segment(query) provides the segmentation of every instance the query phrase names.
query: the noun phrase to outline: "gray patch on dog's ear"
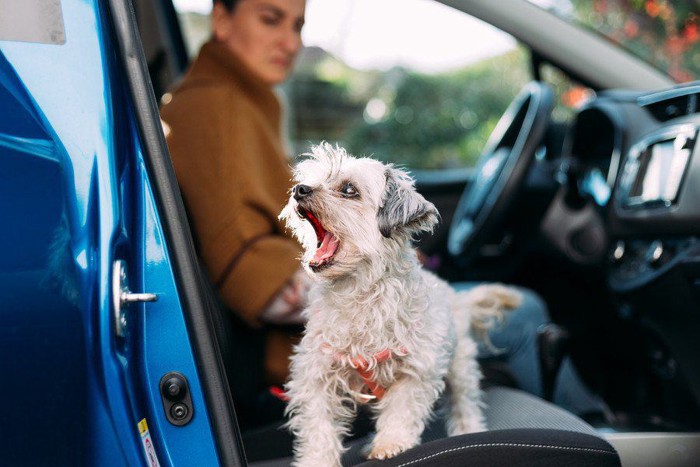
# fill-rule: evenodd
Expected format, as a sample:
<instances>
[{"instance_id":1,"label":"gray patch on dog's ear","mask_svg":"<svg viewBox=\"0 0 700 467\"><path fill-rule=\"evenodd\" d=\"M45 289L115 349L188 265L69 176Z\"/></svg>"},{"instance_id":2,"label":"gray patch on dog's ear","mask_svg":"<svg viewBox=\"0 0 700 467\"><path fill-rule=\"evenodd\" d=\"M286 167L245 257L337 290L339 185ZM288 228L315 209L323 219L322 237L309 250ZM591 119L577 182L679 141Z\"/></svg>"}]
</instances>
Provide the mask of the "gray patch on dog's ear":
<instances>
[{"instance_id":1,"label":"gray patch on dog's ear","mask_svg":"<svg viewBox=\"0 0 700 467\"><path fill-rule=\"evenodd\" d=\"M415 190L412 179L405 171L389 166L386 170L386 186L384 194L383 203L378 212L378 219L379 229L384 237L390 238L393 232L399 230L410 235L416 234L420 232L431 232L439 220L439 213L433 204L429 202Z\"/></svg>"}]
</instances>

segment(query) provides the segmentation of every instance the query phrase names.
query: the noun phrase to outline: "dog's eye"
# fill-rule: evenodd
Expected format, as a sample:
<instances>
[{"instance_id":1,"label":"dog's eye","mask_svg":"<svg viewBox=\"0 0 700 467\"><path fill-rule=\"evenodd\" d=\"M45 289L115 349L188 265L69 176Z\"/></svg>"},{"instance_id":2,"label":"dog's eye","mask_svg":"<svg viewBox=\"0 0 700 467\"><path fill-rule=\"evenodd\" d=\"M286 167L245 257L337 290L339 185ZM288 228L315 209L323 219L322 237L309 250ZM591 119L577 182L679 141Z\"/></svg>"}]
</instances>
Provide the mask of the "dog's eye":
<instances>
[{"instance_id":1,"label":"dog's eye","mask_svg":"<svg viewBox=\"0 0 700 467\"><path fill-rule=\"evenodd\" d=\"M340 190L344 197L355 197L359 195L359 193L355 187L350 183L346 183Z\"/></svg>"}]
</instances>

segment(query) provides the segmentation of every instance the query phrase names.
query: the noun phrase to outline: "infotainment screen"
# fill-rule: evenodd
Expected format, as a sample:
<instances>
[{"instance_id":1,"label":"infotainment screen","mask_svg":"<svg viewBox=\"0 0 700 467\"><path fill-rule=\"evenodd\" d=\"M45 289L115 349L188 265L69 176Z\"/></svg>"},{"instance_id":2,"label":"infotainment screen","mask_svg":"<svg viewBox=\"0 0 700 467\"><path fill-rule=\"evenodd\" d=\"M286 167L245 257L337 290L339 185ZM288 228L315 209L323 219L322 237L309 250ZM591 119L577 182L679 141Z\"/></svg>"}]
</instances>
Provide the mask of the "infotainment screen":
<instances>
[{"instance_id":1,"label":"infotainment screen","mask_svg":"<svg viewBox=\"0 0 700 467\"><path fill-rule=\"evenodd\" d=\"M635 204L644 204L657 202L672 202L676 199L690 154L690 151L679 146L677 138L672 140L660 141L648 147L641 156L640 164L637 178L630 193L630 200Z\"/></svg>"},{"instance_id":2,"label":"infotainment screen","mask_svg":"<svg viewBox=\"0 0 700 467\"><path fill-rule=\"evenodd\" d=\"M675 140L658 143L652 146L650 157L643 179L641 197L643 201L664 200L672 201L676 198L687 162L689 151L675 151L674 146Z\"/></svg>"},{"instance_id":3,"label":"infotainment screen","mask_svg":"<svg viewBox=\"0 0 700 467\"><path fill-rule=\"evenodd\" d=\"M614 195L619 206L624 209L669 208L675 204L680 196L685 173L699 136L698 126L691 124L673 126L647 136L641 141L632 146L623 166L617 190Z\"/></svg>"}]
</instances>

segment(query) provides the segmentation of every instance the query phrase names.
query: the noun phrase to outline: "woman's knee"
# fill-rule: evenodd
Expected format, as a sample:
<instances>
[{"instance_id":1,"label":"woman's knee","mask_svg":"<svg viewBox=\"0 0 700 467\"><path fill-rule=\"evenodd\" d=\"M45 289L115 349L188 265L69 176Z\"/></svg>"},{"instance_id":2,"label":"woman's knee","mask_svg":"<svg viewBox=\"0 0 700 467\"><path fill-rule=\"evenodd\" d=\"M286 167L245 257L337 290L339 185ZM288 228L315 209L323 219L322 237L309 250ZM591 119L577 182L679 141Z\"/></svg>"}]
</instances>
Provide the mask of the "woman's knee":
<instances>
[{"instance_id":1,"label":"woman's knee","mask_svg":"<svg viewBox=\"0 0 700 467\"><path fill-rule=\"evenodd\" d=\"M512 321L531 324L535 328L550 322L546 304L542 298L537 293L530 289L519 287L515 287L522 295L522 301L519 307L511 311L507 321Z\"/></svg>"}]
</instances>

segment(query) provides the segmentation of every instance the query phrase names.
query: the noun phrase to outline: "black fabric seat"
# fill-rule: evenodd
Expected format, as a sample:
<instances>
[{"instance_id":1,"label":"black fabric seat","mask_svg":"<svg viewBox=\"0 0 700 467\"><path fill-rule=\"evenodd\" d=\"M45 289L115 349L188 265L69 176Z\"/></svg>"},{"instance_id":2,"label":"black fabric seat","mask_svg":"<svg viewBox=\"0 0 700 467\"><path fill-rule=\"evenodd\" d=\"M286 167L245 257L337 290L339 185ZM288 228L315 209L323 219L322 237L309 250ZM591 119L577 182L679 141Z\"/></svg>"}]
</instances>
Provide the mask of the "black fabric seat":
<instances>
[{"instance_id":1,"label":"black fabric seat","mask_svg":"<svg viewBox=\"0 0 700 467\"><path fill-rule=\"evenodd\" d=\"M381 461L362 461L354 464L346 454L342 465L363 467L376 466L396 467L401 466L460 467L518 467L522 466L557 467L616 467L621 465L617 452L605 441L597 436L572 431L540 429L514 429L512 430L497 430L443 439L427 442L392 459ZM291 457L280 460L252 463L250 467L285 467L290 465Z\"/></svg>"},{"instance_id":2,"label":"black fabric seat","mask_svg":"<svg viewBox=\"0 0 700 467\"><path fill-rule=\"evenodd\" d=\"M594 467L607 467L620 466L618 454L607 442L595 436L576 432L540 429L518 429L516 430L499 430L443 439L423 444L388 461L370 461L353 465L364 466L383 466L392 467L405 466L458 467L541 466Z\"/></svg>"},{"instance_id":3,"label":"black fabric seat","mask_svg":"<svg viewBox=\"0 0 700 467\"><path fill-rule=\"evenodd\" d=\"M509 388L493 387L485 391L485 417L490 431L454 437L447 439L443 420L437 419L429 425L423 435L423 444L388 461L366 461L366 449L370 441L369 436L346 443L349 448L343 457L343 466L398 466L402 465L431 466L529 466L620 466L620 460L613 447L597 435L592 427L577 417L556 406L521 391ZM265 450L265 443L276 435L270 430L267 435L260 431L253 437L243 438L252 454ZM291 456L279 459L250 463L255 467L285 467L291 465Z\"/></svg>"}]
</instances>

